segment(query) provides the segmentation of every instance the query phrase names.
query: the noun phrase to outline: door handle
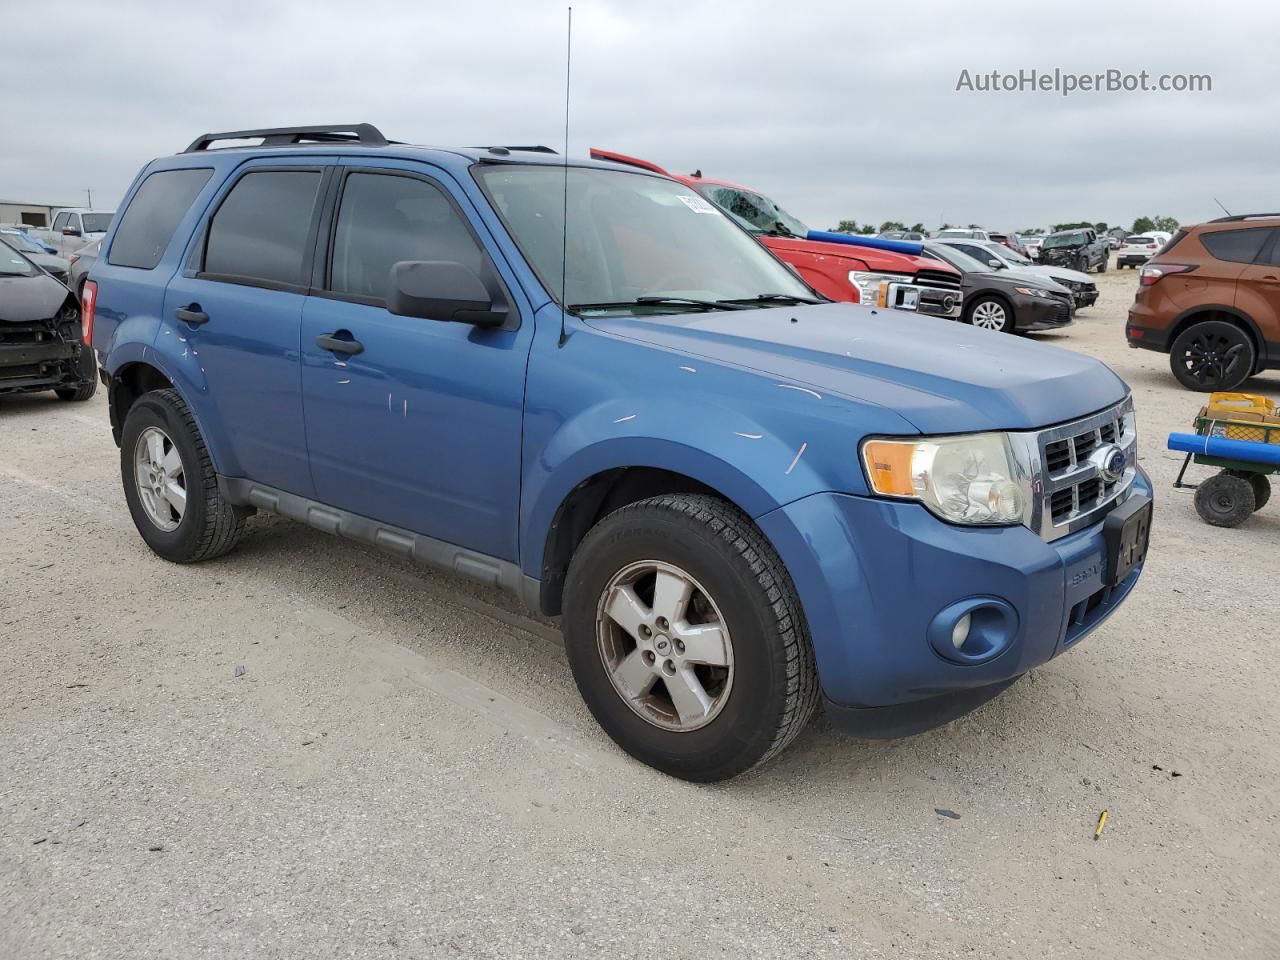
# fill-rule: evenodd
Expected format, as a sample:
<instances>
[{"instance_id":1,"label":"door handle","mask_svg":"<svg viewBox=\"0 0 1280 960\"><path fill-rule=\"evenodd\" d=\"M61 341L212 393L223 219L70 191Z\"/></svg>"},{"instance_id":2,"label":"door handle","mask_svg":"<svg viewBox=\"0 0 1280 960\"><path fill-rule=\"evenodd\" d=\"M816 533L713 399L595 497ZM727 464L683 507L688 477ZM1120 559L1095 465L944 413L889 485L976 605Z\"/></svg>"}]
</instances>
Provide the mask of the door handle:
<instances>
[{"instance_id":1,"label":"door handle","mask_svg":"<svg viewBox=\"0 0 1280 960\"><path fill-rule=\"evenodd\" d=\"M1280 279L1275 276L1271 275L1265 275L1261 278L1261 282L1274 284L1276 283L1280 283Z\"/></svg>"},{"instance_id":2,"label":"door handle","mask_svg":"<svg viewBox=\"0 0 1280 960\"><path fill-rule=\"evenodd\" d=\"M350 355L356 355L363 352L363 346L360 342L353 339L340 338L335 334L323 334L316 337L315 342L317 346L325 350ZM347 331L338 331L344 333Z\"/></svg>"},{"instance_id":3,"label":"door handle","mask_svg":"<svg viewBox=\"0 0 1280 960\"><path fill-rule=\"evenodd\" d=\"M198 303L193 303L185 307L180 307L176 309L175 314L178 320L194 325L200 325L209 321L209 315L202 311Z\"/></svg>"}]
</instances>

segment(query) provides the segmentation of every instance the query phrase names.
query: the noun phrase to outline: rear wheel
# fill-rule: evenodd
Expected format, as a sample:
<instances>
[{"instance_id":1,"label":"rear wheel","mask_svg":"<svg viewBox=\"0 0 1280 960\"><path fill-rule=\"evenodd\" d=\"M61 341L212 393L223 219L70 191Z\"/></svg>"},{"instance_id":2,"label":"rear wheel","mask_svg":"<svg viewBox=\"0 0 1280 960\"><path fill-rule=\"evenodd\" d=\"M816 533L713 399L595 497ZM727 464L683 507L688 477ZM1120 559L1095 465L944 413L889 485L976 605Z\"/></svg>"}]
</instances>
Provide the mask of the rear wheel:
<instances>
[{"instance_id":1,"label":"rear wheel","mask_svg":"<svg viewBox=\"0 0 1280 960\"><path fill-rule=\"evenodd\" d=\"M564 632L574 677L586 703L606 733L635 758L669 774L692 781L709 782L734 777L780 752L806 725L818 702L818 686L811 645L799 601L782 562L748 517L723 500L707 495L664 495L624 507L604 518L588 533L572 558L565 585Z\"/></svg>"},{"instance_id":2,"label":"rear wheel","mask_svg":"<svg viewBox=\"0 0 1280 960\"><path fill-rule=\"evenodd\" d=\"M1226 472L1230 475L1240 477L1247 481L1253 489L1255 502L1254 511L1262 509L1270 499L1271 489L1269 479L1265 474L1232 470Z\"/></svg>"},{"instance_id":3,"label":"rear wheel","mask_svg":"<svg viewBox=\"0 0 1280 960\"><path fill-rule=\"evenodd\" d=\"M1251 339L1245 331L1231 323L1214 320L1195 323L1176 337L1170 352L1170 361L1173 374L1188 389L1205 392L1233 390L1244 382L1254 371L1256 352Z\"/></svg>"},{"instance_id":4,"label":"rear wheel","mask_svg":"<svg viewBox=\"0 0 1280 960\"><path fill-rule=\"evenodd\" d=\"M1212 525L1223 527L1236 527L1257 509L1253 486L1249 480L1238 474L1222 472L1198 485L1195 494L1195 507L1201 519Z\"/></svg>"},{"instance_id":5,"label":"rear wheel","mask_svg":"<svg viewBox=\"0 0 1280 960\"><path fill-rule=\"evenodd\" d=\"M230 504L221 496L210 456L187 405L176 391L168 389L144 393L129 410L121 436L121 470L126 500L138 531L150 548L164 558L181 564L214 558L232 549L240 538L249 509Z\"/></svg>"},{"instance_id":6,"label":"rear wheel","mask_svg":"<svg viewBox=\"0 0 1280 960\"><path fill-rule=\"evenodd\" d=\"M1008 303L998 298L986 296L977 298L969 307L967 313L968 322L974 326L982 329L1000 332L1013 332L1015 325L1014 313Z\"/></svg>"}]
</instances>

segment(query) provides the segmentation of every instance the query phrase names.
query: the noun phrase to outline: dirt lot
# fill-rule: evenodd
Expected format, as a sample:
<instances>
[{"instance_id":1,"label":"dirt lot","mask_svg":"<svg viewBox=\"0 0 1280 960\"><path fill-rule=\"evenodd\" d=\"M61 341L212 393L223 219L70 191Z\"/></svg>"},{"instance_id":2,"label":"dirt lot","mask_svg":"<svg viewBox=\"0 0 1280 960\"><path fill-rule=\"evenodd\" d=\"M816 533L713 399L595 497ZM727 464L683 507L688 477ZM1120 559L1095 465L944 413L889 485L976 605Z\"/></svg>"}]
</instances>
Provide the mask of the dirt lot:
<instances>
[{"instance_id":1,"label":"dirt lot","mask_svg":"<svg viewBox=\"0 0 1280 960\"><path fill-rule=\"evenodd\" d=\"M104 398L73 406L44 395L0 402L0 919L0 957L617 957L1274 957L1280 955L1280 835L1275 790L1280 777L1278 504L1231 532L1202 525L1188 496L1170 489L1178 464L1162 447L1167 432L1185 428L1202 400L1174 384L1164 356L1127 350L1121 326L1137 275L1114 270L1098 278L1104 297L1069 330L1044 339L1106 360L1134 387L1146 466L1160 497L1148 571L1131 601L1076 651L1049 664L967 719L904 742L846 740L820 719L775 763L734 783L704 788L673 781L626 758L599 732L578 698L553 626L522 618L508 599L282 521L258 517L237 552L201 567L172 567L143 548L124 506ZM1269 374L1251 386L1280 395L1280 375ZM1111 815L1100 841L1092 836L1102 809Z\"/></svg>"}]
</instances>

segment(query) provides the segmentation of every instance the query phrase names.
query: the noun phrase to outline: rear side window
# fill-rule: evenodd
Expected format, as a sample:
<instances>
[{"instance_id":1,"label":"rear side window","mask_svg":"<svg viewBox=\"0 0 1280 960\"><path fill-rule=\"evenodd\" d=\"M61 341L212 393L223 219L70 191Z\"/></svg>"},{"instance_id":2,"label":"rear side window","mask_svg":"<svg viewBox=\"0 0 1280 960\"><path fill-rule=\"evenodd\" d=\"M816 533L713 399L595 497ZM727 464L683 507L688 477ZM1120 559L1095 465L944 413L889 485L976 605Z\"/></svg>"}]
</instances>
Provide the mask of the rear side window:
<instances>
[{"instance_id":1,"label":"rear side window","mask_svg":"<svg viewBox=\"0 0 1280 960\"><path fill-rule=\"evenodd\" d=\"M240 178L225 198L210 222L205 250L203 273L218 277L296 286L304 286L303 270L307 257L307 244L321 175L320 171L254 171Z\"/></svg>"},{"instance_id":2,"label":"rear side window","mask_svg":"<svg viewBox=\"0 0 1280 960\"><path fill-rule=\"evenodd\" d=\"M212 176L212 169L200 168L156 172L147 177L124 212L112 243L108 259L109 264L151 270L157 265L169 243L178 224L190 207L194 199Z\"/></svg>"},{"instance_id":3,"label":"rear side window","mask_svg":"<svg viewBox=\"0 0 1280 960\"><path fill-rule=\"evenodd\" d=\"M1231 230L1202 234L1200 238L1203 245L1216 259L1227 261L1252 264L1271 232L1269 228L1248 228L1250 229Z\"/></svg>"},{"instance_id":4,"label":"rear side window","mask_svg":"<svg viewBox=\"0 0 1280 960\"><path fill-rule=\"evenodd\" d=\"M354 173L347 176L336 223L329 289L336 293L385 300L391 267L398 261L454 261L462 264L481 276L485 256L462 219L441 189L420 179L395 175Z\"/></svg>"}]
</instances>

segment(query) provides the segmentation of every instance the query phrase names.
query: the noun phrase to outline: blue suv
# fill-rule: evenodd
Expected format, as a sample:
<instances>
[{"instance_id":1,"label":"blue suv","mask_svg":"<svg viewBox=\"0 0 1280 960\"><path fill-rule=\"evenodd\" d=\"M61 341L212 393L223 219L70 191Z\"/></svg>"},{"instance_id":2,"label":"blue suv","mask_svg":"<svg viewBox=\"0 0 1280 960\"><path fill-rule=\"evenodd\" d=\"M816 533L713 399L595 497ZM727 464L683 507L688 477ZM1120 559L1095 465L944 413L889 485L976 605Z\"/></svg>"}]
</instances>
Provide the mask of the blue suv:
<instances>
[{"instance_id":1,"label":"blue suv","mask_svg":"<svg viewBox=\"0 0 1280 960\"><path fill-rule=\"evenodd\" d=\"M1122 602L1141 575L1151 514L1151 486L1137 463L1133 407L1128 387L1099 361L948 321L823 300L730 218L674 180L628 166L565 159L544 148L437 149L391 143L372 125L206 134L180 154L148 163L131 187L85 290L85 331L102 363L128 506L145 543L171 562L203 561L232 550L254 510L269 511L515 592L532 610L561 617L571 668L584 698L605 731L630 754L672 775L703 782L731 777L769 759L797 736L821 700L839 727L864 736L905 736L956 718L1079 641Z\"/></svg>"}]
</instances>

